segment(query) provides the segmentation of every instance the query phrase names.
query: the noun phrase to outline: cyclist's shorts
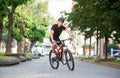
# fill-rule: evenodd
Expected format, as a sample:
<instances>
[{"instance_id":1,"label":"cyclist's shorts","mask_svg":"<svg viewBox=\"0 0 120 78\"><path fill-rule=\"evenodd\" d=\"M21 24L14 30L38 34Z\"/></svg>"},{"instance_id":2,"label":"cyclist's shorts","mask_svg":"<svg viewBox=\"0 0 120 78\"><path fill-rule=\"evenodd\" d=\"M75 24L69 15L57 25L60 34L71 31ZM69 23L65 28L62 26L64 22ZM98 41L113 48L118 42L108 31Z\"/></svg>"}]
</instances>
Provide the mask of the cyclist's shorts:
<instances>
[{"instance_id":1,"label":"cyclist's shorts","mask_svg":"<svg viewBox=\"0 0 120 78\"><path fill-rule=\"evenodd\" d=\"M63 43L59 40L61 39L55 39L55 41L56 41L58 46L62 44ZM50 39L51 44L52 42L51 37Z\"/></svg>"}]
</instances>

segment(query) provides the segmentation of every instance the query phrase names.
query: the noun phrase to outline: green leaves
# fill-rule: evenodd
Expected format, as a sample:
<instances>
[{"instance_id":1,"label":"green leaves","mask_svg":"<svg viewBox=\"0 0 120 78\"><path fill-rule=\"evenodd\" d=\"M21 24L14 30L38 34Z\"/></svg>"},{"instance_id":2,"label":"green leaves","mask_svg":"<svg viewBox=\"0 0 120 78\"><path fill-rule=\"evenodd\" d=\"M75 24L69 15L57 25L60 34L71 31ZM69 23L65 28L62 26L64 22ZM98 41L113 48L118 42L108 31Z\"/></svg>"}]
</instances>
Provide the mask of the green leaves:
<instances>
[{"instance_id":1,"label":"green leaves","mask_svg":"<svg viewBox=\"0 0 120 78\"><path fill-rule=\"evenodd\" d=\"M68 17L68 21L72 22L71 23L70 25L71 29L76 29L81 31L79 32L84 32L86 35L86 37L90 37L90 36L94 35L94 32L99 31L100 38L101 37L105 37L106 33L108 37L111 37L112 32L116 31L116 36L113 37L117 37L117 41L120 37L119 32L120 34L120 0L114 0L116 1L112 0L75 0L78 4L75 5L72 12L70 13Z\"/></svg>"},{"instance_id":2,"label":"green leaves","mask_svg":"<svg viewBox=\"0 0 120 78\"><path fill-rule=\"evenodd\" d=\"M41 2L41 1L34 5L34 2L37 0L28 0L30 1L26 0L0 0L0 22L2 22L4 17L8 15L11 11L14 5L16 7L15 11L13 16L14 16L13 20L12 33L12 37L19 41L20 40L24 40L24 38L28 38L32 41L36 39L41 42L42 42L45 35L45 31L47 28L48 25L49 27L49 15L47 11L48 7L48 3L46 2ZM8 22L4 21L5 22L5 26Z\"/></svg>"},{"instance_id":3,"label":"green leaves","mask_svg":"<svg viewBox=\"0 0 120 78\"><path fill-rule=\"evenodd\" d=\"M32 40L36 39L40 42L43 42L43 39L45 35L45 31L41 29L35 29L33 33L32 34L32 39L31 37Z\"/></svg>"},{"instance_id":4,"label":"green leaves","mask_svg":"<svg viewBox=\"0 0 120 78\"><path fill-rule=\"evenodd\" d=\"M9 11L8 6L8 2L5 0L0 0L0 22L2 22L4 17L8 15Z\"/></svg>"},{"instance_id":5,"label":"green leaves","mask_svg":"<svg viewBox=\"0 0 120 78\"><path fill-rule=\"evenodd\" d=\"M12 37L19 41L24 39L24 38L20 33L20 29L16 27L13 27L12 32Z\"/></svg>"},{"instance_id":6,"label":"green leaves","mask_svg":"<svg viewBox=\"0 0 120 78\"><path fill-rule=\"evenodd\" d=\"M20 6L16 8L16 10L14 14L14 27L18 27L17 28L15 32L13 29L13 37L18 40L21 40L19 39L23 40L22 39L21 36L25 38L29 38L31 42L33 42L37 40L38 41L42 42L45 35L45 32L46 28L49 24L48 20L46 19L48 18L42 17L40 21L39 19L39 23L38 21L33 14L33 10L29 9L31 4L33 3L28 1L26 4L20 5ZM39 8L43 8L43 4L42 6L39 6ZM41 12L39 13L43 13L45 12ZM44 6L46 6L45 4ZM12 28L14 29L16 28Z\"/></svg>"}]
</instances>

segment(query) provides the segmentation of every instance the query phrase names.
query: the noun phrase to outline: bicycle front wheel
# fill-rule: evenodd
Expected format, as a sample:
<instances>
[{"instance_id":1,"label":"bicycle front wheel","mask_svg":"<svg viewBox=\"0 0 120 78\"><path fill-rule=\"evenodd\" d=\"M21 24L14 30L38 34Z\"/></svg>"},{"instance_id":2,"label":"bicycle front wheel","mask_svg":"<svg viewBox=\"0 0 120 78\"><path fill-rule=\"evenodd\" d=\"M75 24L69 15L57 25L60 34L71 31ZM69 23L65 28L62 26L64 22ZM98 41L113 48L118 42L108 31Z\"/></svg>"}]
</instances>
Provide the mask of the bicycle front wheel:
<instances>
[{"instance_id":1,"label":"bicycle front wheel","mask_svg":"<svg viewBox=\"0 0 120 78\"><path fill-rule=\"evenodd\" d=\"M57 58L55 53L51 51L50 51L49 55L49 59L50 65L53 69L57 69L59 66L59 60Z\"/></svg>"},{"instance_id":2,"label":"bicycle front wheel","mask_svg":"<svg viewBox=\"0 0 120 78\"><path fill-rule=\"evenodd\" d=\"M72 55L71 51L67 50L65 53L66 62L69 69L69 70L73 71L75 66L74 61L73 55Z\"/></svg>"}]
</instances>

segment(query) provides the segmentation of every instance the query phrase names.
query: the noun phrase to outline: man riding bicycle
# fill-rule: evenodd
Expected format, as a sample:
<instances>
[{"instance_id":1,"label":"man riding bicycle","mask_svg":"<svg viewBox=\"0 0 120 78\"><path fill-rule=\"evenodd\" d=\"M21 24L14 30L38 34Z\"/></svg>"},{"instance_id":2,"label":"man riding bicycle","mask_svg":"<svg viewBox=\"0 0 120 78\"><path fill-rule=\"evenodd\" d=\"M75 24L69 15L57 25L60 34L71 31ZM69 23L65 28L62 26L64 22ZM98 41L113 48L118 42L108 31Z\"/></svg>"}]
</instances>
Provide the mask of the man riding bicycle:
<instances>
[{"instance_id":1,"label":"man riding bicycle","mask_svg":"<svg viewBox=\"0 0 120 78\"><path fill-rule=\"evenodd\" d=\"M58 23L53 25L51 28L50 36L50 40L52 44L51 49L52 47L52 52L54 52L56 47L56 41L60 41L59 37L61 34L63 30L67 32L71 37L72 39L73 37L73 36L69 30L67 30L67 29L64 25L63 27L64 19L63 18L59 18L58 21ZM60 45L62 43L57 44Z\"/></svg>"}]
</instances>

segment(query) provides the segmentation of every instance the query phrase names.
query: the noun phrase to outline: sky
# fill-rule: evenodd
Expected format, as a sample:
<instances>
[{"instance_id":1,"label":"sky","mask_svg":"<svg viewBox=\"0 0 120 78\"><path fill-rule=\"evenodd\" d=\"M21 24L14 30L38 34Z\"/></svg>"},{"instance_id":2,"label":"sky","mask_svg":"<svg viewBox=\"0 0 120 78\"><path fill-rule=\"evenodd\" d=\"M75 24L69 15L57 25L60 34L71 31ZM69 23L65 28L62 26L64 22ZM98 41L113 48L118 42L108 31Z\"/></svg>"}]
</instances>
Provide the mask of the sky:
<instances>
[{"instance_id":1,"label":"sky","mask_svg":"<svg viewBox=\"0 0 120 78\"><path fill-rule=\"evenodd\" d=\"M64 11L69 12L71 12L72 4L72 0L49 0L49 3L48 8L51 15L52 16L56 19L57 19L61 16L60 13L60 12Z\"/></svg>"},{"instance_id":2,"label":"sky","mask_svg":"<svg viewBox=\"0 0 120 78\"><path fill-rule=\"evenodd\" d=\"M33 4L35 4L41 1L48 1L48 10L52 17L54 17L55 19L59 19L57 18L61 17L60 12L64 11L69 12L71 12L72 6L72 0L35 0L37 1Z\"/></svg>"}]
</instances>

